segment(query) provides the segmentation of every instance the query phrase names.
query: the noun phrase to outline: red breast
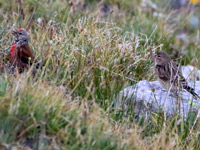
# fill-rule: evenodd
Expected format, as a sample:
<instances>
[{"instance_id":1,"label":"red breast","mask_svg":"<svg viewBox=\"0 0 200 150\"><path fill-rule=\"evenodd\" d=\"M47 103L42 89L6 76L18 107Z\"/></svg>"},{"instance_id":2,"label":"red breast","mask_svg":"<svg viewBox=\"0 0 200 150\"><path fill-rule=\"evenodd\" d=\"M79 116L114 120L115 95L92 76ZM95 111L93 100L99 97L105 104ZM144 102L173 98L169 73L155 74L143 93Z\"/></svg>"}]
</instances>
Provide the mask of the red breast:
<instances>
[{"instance_id":1,"label":"red breast","mask_svg":"<svg viewBox=\"0 0 200 150\"><path fill-rule=\"evenodd\" d=\"M14 42L11 47L11 49L9 53L10 58L16 57L14 55L16 48L16 44Z\"/></svg>"}]
</instances>

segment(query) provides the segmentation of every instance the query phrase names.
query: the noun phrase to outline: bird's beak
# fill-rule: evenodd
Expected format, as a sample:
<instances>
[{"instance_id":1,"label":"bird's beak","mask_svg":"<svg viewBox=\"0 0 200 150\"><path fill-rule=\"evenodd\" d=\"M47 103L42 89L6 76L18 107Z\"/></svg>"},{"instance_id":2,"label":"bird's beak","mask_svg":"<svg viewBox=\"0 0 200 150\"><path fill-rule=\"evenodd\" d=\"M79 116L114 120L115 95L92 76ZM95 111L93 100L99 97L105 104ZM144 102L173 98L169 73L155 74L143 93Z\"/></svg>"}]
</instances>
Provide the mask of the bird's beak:
<instances>
[{"instance_id":1,"label":"bird's beak","mask_svg":"<svg viewBox=\"0 0 200 150\"><path fill-rule=\"evenodd\" d=\"M154 54L153 57L156 58L157 54Z\"/></svg>"},{"instance_id":2,"label":"bird's beak","mask_svg":"<svg viewBox=\"0 0 200 150\"><path fill-rule=\"evenodd\" d=\"M12 33L16 38L18 31L14 30L13 29Z\"/></svg>"}]
</instances>

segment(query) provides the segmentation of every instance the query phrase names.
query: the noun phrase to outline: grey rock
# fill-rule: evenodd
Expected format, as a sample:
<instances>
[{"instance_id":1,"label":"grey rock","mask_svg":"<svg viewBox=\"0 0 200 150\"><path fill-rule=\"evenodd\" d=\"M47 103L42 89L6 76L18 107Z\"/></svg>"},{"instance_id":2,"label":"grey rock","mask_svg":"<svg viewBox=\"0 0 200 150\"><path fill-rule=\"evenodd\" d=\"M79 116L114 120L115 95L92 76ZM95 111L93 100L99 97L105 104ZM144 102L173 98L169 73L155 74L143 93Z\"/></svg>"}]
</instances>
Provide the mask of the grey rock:
<instances>
[{"instance_id":1,"label":"grey rock","mask_svg":"<svg viewBox=\"0 0 200 150\"><path fill-rule=\"evenodd\" d=\"M193 16L189 19L189 23L192 28L196 28L199 27L200 23L199 18L197 16Z\"/></svg>"},{"instance_id":2,"label":"grey rock","mask_svg":"<svg viewBox=\"0 0 200 150\"><path fill-rule=\"evenodd\" d=\"M190 111L197 111L200 106L200 100L195 100L190 93L184 90L180 91L179 94L179 100L176 99L173 94L163 89L163 88L159 82L160 81L152 81L152 82L145 80L138 82L136 85L127 87L121 91L120 92L116 99L113 103L114 108L126 109L130 108L134 110L136 114L141 114L146 115L150 112L164 112L170 116L179 113L184 117L188 117L187 116ZM200 95L200 81L196 81L194 80L199 79L200 73L200 71L195 69L193 66L183 66L182 69L183 76L187 79L188 79L188 84L195 89L195 92Z\"/></svg>"},{"instance_id":3,"label":"grey rock","mask_svg":"<svg viewBox=\"0 0 200 150\"><path fill-rule=\"evenodd\" d=\"M174 9L179 9L183 6L187 4L188 1L186 0L170 0L171 7ZM168 3L168 0L167 1Z\"/></svg>"}]
</instances>

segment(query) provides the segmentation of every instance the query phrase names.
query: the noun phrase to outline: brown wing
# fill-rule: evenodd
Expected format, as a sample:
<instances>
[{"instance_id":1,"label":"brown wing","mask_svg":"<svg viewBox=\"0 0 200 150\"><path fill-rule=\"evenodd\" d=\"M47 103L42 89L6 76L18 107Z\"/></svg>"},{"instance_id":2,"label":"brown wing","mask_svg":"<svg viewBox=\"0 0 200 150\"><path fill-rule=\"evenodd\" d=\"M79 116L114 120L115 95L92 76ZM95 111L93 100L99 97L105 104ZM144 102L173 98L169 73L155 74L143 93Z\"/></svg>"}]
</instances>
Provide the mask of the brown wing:
<instances>
[{"instance_id":1,"label":"brown wing","mask_svg":"<svg viewBox=\"0 0 200 150\"><path fill-rule=\"evenodd\" d=\"M170 61L169 65L170 67L169 66L171 74L170 80L172 84L173 81L173 83L178 85L178 84L182 86L185 85L187 85L187 82L183 76L182 77L181 69L180 65L177 65L174 61Z\"/></svg>"},{"instance_id":2,"label":"brown wing","mask_svg":"<svg viewBox=\"0 0 200 150\"><path fill-rule=\"evenodd\" d=\"M158 77L162 80L165 81L169 81L170 79L170 75L169 68L168 64L164 65L156 65L155 69Z\"/></svg>"},{"instance_id":3,"label":"brown wing","mask_svg":"<svg viewBox=\"0 0 200 150\"><path fill-rule=\"evenodd\" d=\"M22 69L25 68L26 68L30 65L32 64L34 58L32 52L29 47L28 45L23 45L25 46L18 47L16 48L15 55L14 63L13 64Z\"/></svg>"},{"instance_id":4,"label":"brown wing","mask_svg":"<svg viewBox=\"0 0 200 150\"><path fill-rule=\"evenodd\" d=\"M32 63L34 58L31 49L30 51L30 47L27 45L23 45L25 46L21 46L18 51L18 56L21 62L27 64L25 65Z\"/></svg>"}]
</instances>

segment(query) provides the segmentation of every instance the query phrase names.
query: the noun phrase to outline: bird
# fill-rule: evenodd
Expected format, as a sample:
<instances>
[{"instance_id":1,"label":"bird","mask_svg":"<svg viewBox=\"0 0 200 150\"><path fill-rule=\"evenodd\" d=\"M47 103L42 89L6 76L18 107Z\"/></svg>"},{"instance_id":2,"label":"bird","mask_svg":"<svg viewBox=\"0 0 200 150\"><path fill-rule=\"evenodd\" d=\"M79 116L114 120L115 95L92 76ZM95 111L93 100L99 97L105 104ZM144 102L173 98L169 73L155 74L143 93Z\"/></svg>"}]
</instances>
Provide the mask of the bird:
<instances>
[{"instance_id":1,"label":"bird","mask_svg":"<svg viewBox=\"0 0 200 150\"><path fill-rule=\"evenodd\" d=\"M22 28L17 29L19 30L13 30L12 33L14 36L14 42L11 47L9 54L9 58L11 65L18 68L19 70L19 72L21 72L25 69L29 68L32 64L34 60L34 58L32 50L31 50L28 42L29 40L29 36L26 30Z\"/></svg>"},{"instance_id":2,"label":"bird","mask_svg":"<svg viewBox=\"0 0 200 150\"><path fill-rule=\"evenodd\" d=\"M187 81L186 80L183 76L181 72L181 68L180 65L179 65L171 59L169 55L165 51L161 50L155 54L155 64L154 69L155 67L155 73L159 81L164 89L168 91L172 91L176 96L179 89L181 90L183 89L187 91L193 95L193 97L195 100L200 99L199 95L195 93L194 89L188 85Z\"/></svg>"}]
</instances>

